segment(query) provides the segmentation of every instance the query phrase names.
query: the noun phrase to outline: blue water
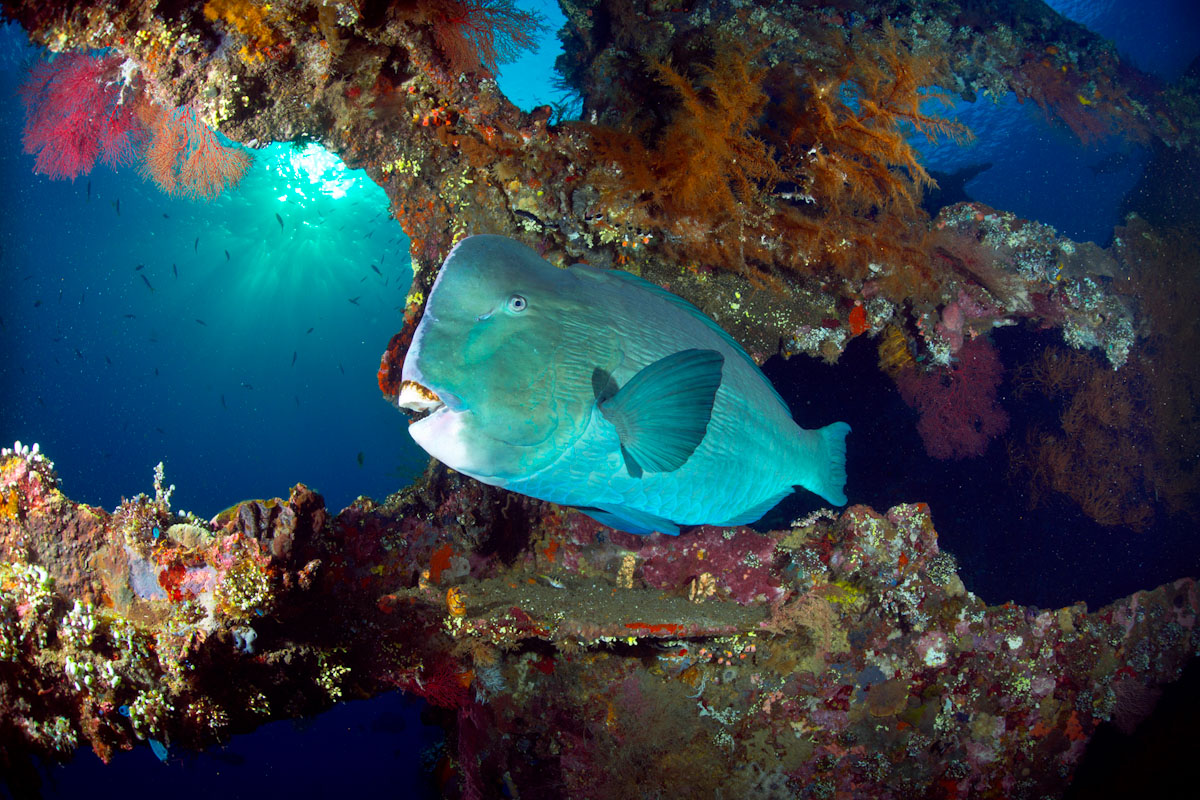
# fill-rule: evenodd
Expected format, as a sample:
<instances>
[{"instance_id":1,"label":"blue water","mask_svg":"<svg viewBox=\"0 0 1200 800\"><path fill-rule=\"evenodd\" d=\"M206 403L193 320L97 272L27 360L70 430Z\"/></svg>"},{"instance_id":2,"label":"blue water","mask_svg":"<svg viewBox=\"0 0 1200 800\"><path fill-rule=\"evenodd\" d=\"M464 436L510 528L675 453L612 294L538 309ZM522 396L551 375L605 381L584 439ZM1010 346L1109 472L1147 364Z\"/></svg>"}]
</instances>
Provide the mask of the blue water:
<instances>
[{"instance_id":1,"label":"blue water","mask_svg":"<svg viewBox=\"0 0 1200 800\"><path fill-rule=\"evenodd\" d=\"M256 153L254 165L237 189L210 203L168 197L129 168L115 173L104 165L70 183L31 174L31 158L20 151L20 105L0 106L0 173L6 187L0 244L4 262L0 338L5 356L0 362L0 441L39 442L55 463L70 498L112 509L125 496L152 490L153 465L163 460L168 481L177 486L173 505L207 517L244 498L279 496L301 480L322 493L335 511L362 494L382 497L409 482L424 465L405 430L405 421L380 397L375 378L381 354L399 322L411 276L407 239L390 216L384 191L319 148L303 151L278 143ZM0 77L0 92L11 97L22 75L10 67Z\"/></svg>"},{"instance_id":2,"label":"blue water","mask_svg":"<svg viewBox=\"0 0 1200 800\"><path fill-rule=\"evenodd\" d=\"M409 483L427 461L407 436L404 418L381 399L375 380L380 355L397 329L409 280L408 241L390 216L384 192L325 153L275 145L258 152L254 166L238 189L209 204L166 197L130 169L115 172L103 166L70 184L38 177L20 147L21 105L13 100L0 105L0 353L0 442L38 442L55 461L68 497L112 509L124 496L151 491L153 467L162 460L177 506L207 517L243 498L281 495L300 480L322 493L334 511L363 494L379 498ZM235 796L278 788L296 762L306 765L300 775L342 777L356 796L374 796L367 786L393 787L416 773L415 760L400 758L437 741L416 721L414 706L392 697L339 707L304 731L282 723L236 739L218 753L156 761L148 750L122 755L100 773L90 752L49 773L48 797L78 796L92 781L130 788L142 781L198 796L216 791ZM980 201L1053 225L1068 237L1108 244L1123 195L1134 185L1149 155L1120 139L1082 148L1070 133L1049 126L1039 108L1007 98L958 105L954 112L978 137L975 145L925 147L927 164L942 171L985 161L993 165L967 186ZM1175 543L1112 537L1096 542L1083 526L1054 533L1054 524L1023 519L1010 535L972 525L980 508L937 511L934 519L963 564L964 581L990 601L1049 602L1085 598L1094 604L1196 569L1196 553ZM1200 31L1195 4L1181 0L1078 2L1051 4L1113 40L1130 61L1167 79L1176 77L1196 54ZM978 493L991 475L969 469L924 470L893 463L893 476L864 477L859 496L881 503L958 491ZM552 19L539 52L503 69L501 85L524 109L563 99L550 80L561 17L551 3L517 2ZM12 25L0 30L0 92L11 98L35 52ZM886 417L895 410L863 404L852 411L860 463L903 422ZM870 356L853 353L823 379L848 385L852 368L870 369ZM370 719L403 716L407 739L378 737Z\"/></svg>"}]
</instances>

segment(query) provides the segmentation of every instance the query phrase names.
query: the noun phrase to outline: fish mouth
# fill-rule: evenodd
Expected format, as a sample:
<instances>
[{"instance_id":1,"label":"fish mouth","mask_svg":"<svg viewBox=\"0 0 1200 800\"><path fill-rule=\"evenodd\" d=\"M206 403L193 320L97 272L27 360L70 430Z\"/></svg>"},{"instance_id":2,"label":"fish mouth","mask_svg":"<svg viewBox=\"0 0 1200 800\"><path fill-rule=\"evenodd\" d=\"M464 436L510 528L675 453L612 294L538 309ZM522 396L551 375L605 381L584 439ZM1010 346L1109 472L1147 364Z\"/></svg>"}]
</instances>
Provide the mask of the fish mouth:
<instances>
[{"instance_id":1,"label":"fish mouth","mask_svg":"<svg viewBox=\"0 0 1200 800\"><path fill-rule=\"evenodd\" d=\"M398 407L412 416L414 422L425 418L447 407L436 392L415 381L409 380L403 380L397 400Z\"/></svg>"}]
</instances>

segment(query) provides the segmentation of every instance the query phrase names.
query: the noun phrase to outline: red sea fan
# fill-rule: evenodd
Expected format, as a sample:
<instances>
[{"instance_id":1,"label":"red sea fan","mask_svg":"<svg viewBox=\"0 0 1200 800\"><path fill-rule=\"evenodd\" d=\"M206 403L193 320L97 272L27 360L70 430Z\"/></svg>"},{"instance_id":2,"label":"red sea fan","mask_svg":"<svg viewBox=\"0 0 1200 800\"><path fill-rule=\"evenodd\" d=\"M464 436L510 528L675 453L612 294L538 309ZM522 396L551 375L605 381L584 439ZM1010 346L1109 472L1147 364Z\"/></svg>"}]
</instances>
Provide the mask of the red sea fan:
<instances>
[{"instance_id":1,"label":"red sea fan","mask_svg":"<svg viewBox=\"0 0 1200 800\"><path fill-rule=\"evenodd\" d=\"M64 54L53 62L36 65L18 92L26 113L26 121L23 134L23 150L36 156L34 171L56 179L71 179L90 172L98 158L114 166L131 162L142 131L133 112L132 103L125 103L119 85L121 59L115 56L98 57L81 54Z\"/></svg>"},{"instance_id":2,"label":"red sea fan","mask_svg":"<svg viewBox=\"0 0 1200 800\"><path fill-rule=\"evenodd\" d=\"M516 9L511 0L434 0L432 12L434 37L452 72L475 72L480 65L495 75L499 63L511 60L519 50L534 47L536 35L540 28L540 19L537 15Z\"/></svg>"},{"instance_id":3,"label":"red sea fan","mask_svg":"<svg viewBox=\"0 0 1200 800\"><path fill-rule=\"evenodd\" d=\"M460 671L454 662L447 660L441 660L421 672L420 681L413 690L433 705L443 708L459 708L468 703L470 699L468 688L471 678L471 673Z\"/></svg>"},{"instance_id":4,"label":"red sea fan","mask_svg":"<svg viewBox=\"0 0 1200 800\"><path fill-rule=\"evenodd\" d=\"M166 193L210 200L237 184L245 173L252 159L244 150L222 144L215 132L200 120L190 108L167 109L147 103L143 109L143 120L151 134L142 169L144 177L152 180Z\"/></svg>"},{"instance_id":5,"label":"red sea fan","mask_svg":"<svg viewBox=\"0 0 1200 800\"><path fill-rule=\"evenodd\" d=\"M957 364L948 369L939 368L926 372L914 366L897 373L895 380L904 402L919 412L918 429L928 455L936 459L953 460L982 455L990 440L1007 430L1009 415L996 403L996 390L1002 378L1003 366L994 349L986 338L980 337L962 346Z\"/></svg>"}]
</instances>

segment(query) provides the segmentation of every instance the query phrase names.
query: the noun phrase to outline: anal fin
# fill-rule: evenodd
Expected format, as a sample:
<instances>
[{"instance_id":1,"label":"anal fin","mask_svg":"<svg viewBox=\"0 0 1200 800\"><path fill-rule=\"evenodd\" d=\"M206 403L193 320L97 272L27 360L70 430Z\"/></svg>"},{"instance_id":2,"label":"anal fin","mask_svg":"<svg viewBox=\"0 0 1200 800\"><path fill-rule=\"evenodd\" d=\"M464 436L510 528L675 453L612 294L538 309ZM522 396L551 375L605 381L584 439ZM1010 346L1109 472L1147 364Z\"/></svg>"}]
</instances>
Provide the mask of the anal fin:
<instances>
[{"instance_id":1,"label":"anal fin","mask_svg":"<svg viewBox=\"0 0 1200 800\"><path fill-rule=\"evenodd\" d=\"M672 535L678 535L680 531L679 527L669 520L655 515L618 505L602 505L594 507L579 507L578 510L586 514L602 524L625 532L646 535L657 532Z\"/></svg>"}]
</instances>

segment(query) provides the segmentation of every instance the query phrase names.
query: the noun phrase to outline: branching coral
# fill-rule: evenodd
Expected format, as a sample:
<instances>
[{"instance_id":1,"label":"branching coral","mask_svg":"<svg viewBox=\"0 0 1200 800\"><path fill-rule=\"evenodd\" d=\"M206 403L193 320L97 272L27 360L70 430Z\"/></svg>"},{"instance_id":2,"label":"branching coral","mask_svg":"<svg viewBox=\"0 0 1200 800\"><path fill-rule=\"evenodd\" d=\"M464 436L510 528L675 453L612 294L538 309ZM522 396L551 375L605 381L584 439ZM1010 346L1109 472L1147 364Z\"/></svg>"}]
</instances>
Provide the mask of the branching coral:
<instances>
[{"instance_id":1,"label":"branching coral","mask_svg":"<svg viewBox=\"0 0 1200 800\"><path fill-rule=\"evenodd\" d=\"M1196 415L1200 384L1200 367L1194 355L1200 339L1200 326L1193 311L1200 296L1200 284L1193 270L1179 268L1197 252L1194 239L1178 231L1154 231L1135 216L1127 227L1118 229L1116 250L1132 271L1126 288L1137 292L1149 321L1141 350L1117 371L1091 354L1050 347L1018 371L1017 388L1024 393L1036 392L1059 405L1059 430L1031 429L1023 447L1010 450L1014 470L1030 475L1032 503L1042 502L1048 489L1066 495L1099 524L1145 530L1160 511L1196 517L1200 492Z\"/></svg>"},{"instance_id":2,"label":"branching coral","mask_svg":"<svg viewBox=\"0 0 1200 800\"><path fill-rule=\"evenodd\" d=\"M1139 530L1153 522L1153 510L1148 500L1147 467L1152 457L1145 419L1132 412L1144 403L1145 385L1133 368L1127 367L1116 373L1090 354L1049 347L1039 360L1023 371L1025 388L1033 387L1051 397L1062 397L1061 431L1031 429L1027 434L1027 453L1018 455L1014 463L1029 469L1032 503L1042 503L1047 488L1070 497L1088 517L1105 526L1125 525Z\"/></svg>"},{"instance_id":3,"label":"branching coral","mask_svg":"<svg viewBox=\"0 0 1200 800\"><path fill-rule=\"evenodd\" d=\"M925 261L914 222L926 219L919 207L921 192L931 182L908 138L912 133L966 139L966 128L923 111L929 89L944 73L944 58L929 46L918 54L890 25L874 33L860 33L834 43L845 52L840 71L833 73L803 61L765 68L761 51L728 41L679 62L651 61L648 73L665 91L662 108L644 112L619 127L586 125L591 151L615 170L596 178L610 202L618 194L632 199L630 218L635 224L664 229L671 254L688 263L732 269L768 281L787 273L832 271L857 280L889 264L899 268Z\"/></svg>"},{"instance_id":4,"label":"branching coral","mask_svg":"<svg viewBox=\"0 0 1200 800\"><path fill-rule=\"evenodd\" d=\"M400 18L417 25L426 27L438 51L444 60L447 76L484 71L493 75L497 70L498 64L512 60L520 50L533 48L541 19L535 14L515 8L512 0L417 0L412 3L400 4L395 11Z\"/></svg>"},{"instance_id":5,"label":"branching coral","mask_svg":"<svg viewBox=\"0 0 1200 800\"><path fill-rule=\"evenodd\" d=\"M637 133L590 125L590 142L598 158L616 164L618 173L609 185L610 191L632 194L643 215L666 229L689 250L701 252L690 260L745 268L740 249L747 228L753 227L754 208L784 175L767 144L755 133L768 98L762 86L764 72L751 64L752 54L734 43L716 51L711 64L696 65L694 82L670 62L654 62L650 68L655 79L672 93L678 108L649 146Z\"/></svg>"}]
</instances>

